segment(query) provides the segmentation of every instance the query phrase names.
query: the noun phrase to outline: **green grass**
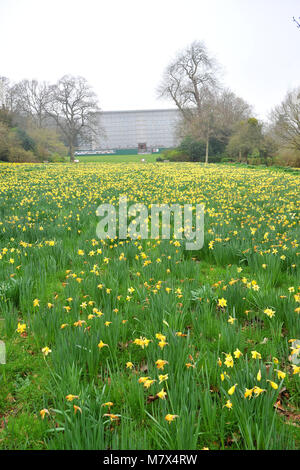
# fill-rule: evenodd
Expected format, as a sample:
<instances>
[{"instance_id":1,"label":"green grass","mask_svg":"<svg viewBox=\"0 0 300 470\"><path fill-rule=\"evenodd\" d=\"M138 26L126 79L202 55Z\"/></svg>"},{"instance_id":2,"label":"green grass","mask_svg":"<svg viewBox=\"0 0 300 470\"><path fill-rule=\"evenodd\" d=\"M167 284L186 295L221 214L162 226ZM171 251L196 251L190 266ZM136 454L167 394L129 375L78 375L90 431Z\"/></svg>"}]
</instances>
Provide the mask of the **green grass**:
<instances>
[{"instance_id":1,"label":"green grass","mask_svg":"<svg viewBox=\"0 0 300 470\"><path fill-rule=\"evenodd\" d=\"M81 162L110 163L133 163L131 162L137 163L141 162L142 159L144 159L148 162L155 162L159 154L150 154L148 155L97 155L75 156Z\"/></svg>"},{"instance_id":2,"label":"green grass","mask_svg":"<svg viewBox=\"0 0 300 470\"><path fill-rule=\"evenodd\" d=\"M44 360L41 356L39 351L32 340L18 337L8 338L3 334L3 330L1 328L0 333L5 340L7 352L7 365L0 365L0 449L20 450L29 449L45 449L45 444L44 439L47 428L47 424L41 420L39 412L44 402L44 396L48 393L48 389L49 374Z\"/></svg>"}]
</instances>

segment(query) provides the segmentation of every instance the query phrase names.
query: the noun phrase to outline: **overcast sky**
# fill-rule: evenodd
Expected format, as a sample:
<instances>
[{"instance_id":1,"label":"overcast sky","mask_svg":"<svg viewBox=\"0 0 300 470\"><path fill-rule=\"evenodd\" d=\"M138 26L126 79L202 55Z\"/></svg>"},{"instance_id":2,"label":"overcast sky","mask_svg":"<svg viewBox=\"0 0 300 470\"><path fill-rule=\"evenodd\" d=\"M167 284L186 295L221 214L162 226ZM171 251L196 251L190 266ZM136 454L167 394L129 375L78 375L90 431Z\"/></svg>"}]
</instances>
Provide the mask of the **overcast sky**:
<instances>
[{"instance_id":1,"label":"overcast sky","mask_svg":"<svg viewBox=\"0 0 300 470\"><path fill-rule=\"evenodd\" d=\"M164 69L177 52L196 40L204 40L211 54L223 65L223 83L254 106L258 117L265 118L272 107L283 99L288 89L300 85L300 31L291 18L300 16L300 0L0 0L0 75L9 77L14 82L28 77L53 82L65 74L83 75L97 92L102 110L114 110L164 108L174 107L172 102L157 100L156 91Z\"/></svg>"}]
</instances>

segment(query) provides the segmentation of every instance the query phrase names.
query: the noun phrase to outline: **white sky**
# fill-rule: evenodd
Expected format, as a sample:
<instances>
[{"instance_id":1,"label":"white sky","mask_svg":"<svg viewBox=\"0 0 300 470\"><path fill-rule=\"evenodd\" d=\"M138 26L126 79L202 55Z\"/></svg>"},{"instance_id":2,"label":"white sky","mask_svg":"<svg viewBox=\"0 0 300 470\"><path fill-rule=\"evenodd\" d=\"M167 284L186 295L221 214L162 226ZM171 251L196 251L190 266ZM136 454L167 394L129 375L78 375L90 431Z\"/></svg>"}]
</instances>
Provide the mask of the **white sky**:
<instances>
[{"instance_id":1,"label":"white sky","mask_svg":"<svg viewBox=\"0 0 300 470\"><path fill-rule=\"evenodd\" d=\"M67 73L84 76L97 92L102 110L119 110L175 107L172 102L157 100L156 91L164 69L177 52L196 40L204 40L211 54L222 64L224 72L223 83L254 106L258 117L265 118L272 107L283 99L288 89L300 85L300 32L291 18L300 16L300 0L0 0L0 76L6 76L15 81L25 78L54 81Z\"/></svg>"}]
</instances>

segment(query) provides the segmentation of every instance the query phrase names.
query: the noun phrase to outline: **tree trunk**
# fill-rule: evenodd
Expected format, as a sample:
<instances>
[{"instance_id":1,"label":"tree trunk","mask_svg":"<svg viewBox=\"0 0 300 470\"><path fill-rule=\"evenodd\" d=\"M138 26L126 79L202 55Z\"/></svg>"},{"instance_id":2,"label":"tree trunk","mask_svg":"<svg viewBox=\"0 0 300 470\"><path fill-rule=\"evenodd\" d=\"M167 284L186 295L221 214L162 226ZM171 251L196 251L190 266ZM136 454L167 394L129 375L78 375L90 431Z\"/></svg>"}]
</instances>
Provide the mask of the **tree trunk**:
<instances>
[{"instance_id":1,"label":"tree trunk","mask_svg":"<svg viewBox=\"0 0 300 470\"><path fill-rule=\"evenodd\" d=\"M73 143L70 143L69 146L70 162L74 162L74 147Z\"/></svg>"},{"instance_id":2,"label":"tree trunk","mask_svg":"<svg viewBox=\"0 0 300 470\"><path fill-rule=\"evenodd\" d=\"M242 160L242 153L240 149L239 151L239 160L240 164Z\"/></svg>"},{"instance_id":3,"label":"tree trunk","mask_svg":"<svg viewBox=\"0 0 300 470\"><path fill-rule=\"evenodd\" d=\"M209 132L207 133L206 144L206 149L205 164L208 164L209 152Z\"/></svg>"}]
</instances>

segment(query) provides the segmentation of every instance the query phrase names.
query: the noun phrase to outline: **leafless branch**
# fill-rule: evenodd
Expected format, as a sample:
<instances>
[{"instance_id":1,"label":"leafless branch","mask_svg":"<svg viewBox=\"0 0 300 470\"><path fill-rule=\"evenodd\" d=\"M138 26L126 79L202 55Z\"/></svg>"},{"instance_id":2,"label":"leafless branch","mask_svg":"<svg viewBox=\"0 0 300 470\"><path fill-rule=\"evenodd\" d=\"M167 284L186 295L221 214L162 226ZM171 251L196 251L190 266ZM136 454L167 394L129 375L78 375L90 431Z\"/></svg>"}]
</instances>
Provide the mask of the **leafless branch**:
<instances>
[{"instance_id":1,"label":"leafless branch","mask_svg":"<svg viewBox=\"0 0 300 470\"><path fill-rule=\"evenodd\" d=\"M300 18L299 16L298 20L296 19L297 18L293 17L293 20L296 24L299 29L300 29L300 21L299 23Z\"/></svg>"}]
</instances>

